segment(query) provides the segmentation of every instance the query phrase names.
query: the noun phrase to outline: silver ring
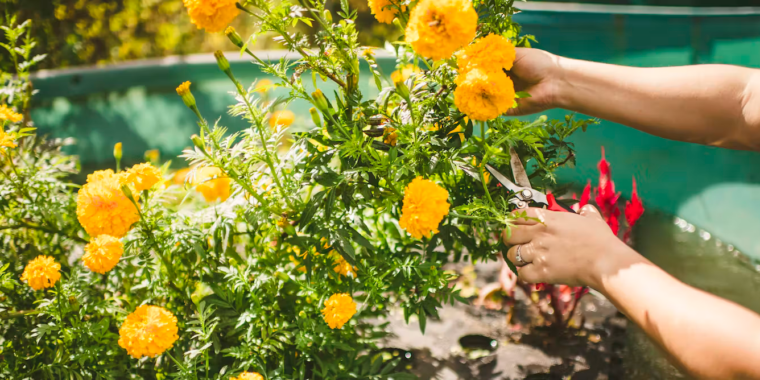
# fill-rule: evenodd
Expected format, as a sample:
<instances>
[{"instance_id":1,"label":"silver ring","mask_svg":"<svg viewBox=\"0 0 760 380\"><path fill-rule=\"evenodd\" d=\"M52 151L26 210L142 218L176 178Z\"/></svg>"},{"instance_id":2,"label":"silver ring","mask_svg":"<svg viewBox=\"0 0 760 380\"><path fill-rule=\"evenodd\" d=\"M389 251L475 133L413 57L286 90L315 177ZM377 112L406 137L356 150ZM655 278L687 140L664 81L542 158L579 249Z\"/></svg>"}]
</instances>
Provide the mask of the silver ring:
<instances>
[{"instance_id":1,"label":"silver ring","mask_svg":"<svg viewBox=\"0 0 760 380\"><path fill-rule=\"evenodd\" d=\"M517 246L515 258L519 266L524 266L528 264L528 263L524 261L521 255L521 249L523 245L522 244Z\"/></svg>"}]
</instances>

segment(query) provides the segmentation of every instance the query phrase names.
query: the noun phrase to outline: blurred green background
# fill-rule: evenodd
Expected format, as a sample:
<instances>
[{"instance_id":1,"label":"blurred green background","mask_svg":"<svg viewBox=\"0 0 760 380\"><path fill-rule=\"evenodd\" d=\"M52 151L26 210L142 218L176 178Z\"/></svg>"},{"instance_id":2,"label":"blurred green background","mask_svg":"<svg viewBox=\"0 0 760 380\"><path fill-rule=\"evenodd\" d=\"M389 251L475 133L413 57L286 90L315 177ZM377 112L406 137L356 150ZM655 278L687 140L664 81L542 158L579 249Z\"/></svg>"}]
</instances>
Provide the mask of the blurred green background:
<instances>
[{"instance_id":1,"label":"blurred green background","mask_svg":"<svg viewBox=\"0 0 760 380\"><path fill-rule=\"evenodd\" d=\"M222 34L197 33L186 14L181 0L0 0L0 15L18 15L19 20L31 19L33 23L33 33L41 45L46 47L49 56L38 69L111 63L143 58L150 58L230 49L229 43ZM592 0L580 1L554 0L558 2L576 2L602 4L717 7L738 6L760 6L760 0ZM349 0L353 7L359 10L359 18L357 24L361 30L360 36L364 45L381 46L392 30L390 26L376 22L370 13L366 0ZM270 39L261 38L254 49L276 49L278 45ZM252 30L239 17L233 25L245 36ZM8 70L7 51L0 53L0 70ZM338 1L332 1L332 7L337 8Z\"/></svg>"}]
</instances>

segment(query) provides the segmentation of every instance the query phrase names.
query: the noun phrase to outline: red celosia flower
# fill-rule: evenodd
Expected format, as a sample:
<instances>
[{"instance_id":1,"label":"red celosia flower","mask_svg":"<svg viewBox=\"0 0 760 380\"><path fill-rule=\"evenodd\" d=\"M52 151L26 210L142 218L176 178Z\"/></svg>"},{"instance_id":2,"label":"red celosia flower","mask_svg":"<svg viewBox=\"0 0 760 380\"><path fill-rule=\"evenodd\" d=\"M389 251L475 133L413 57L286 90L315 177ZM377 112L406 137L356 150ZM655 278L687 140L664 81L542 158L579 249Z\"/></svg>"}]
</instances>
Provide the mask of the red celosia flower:
<instances>
[{"instance_id":1,"label":"red celosia flower","mask_svg":"<svg viewBox=\"0 0 760 380\"><path fill-rule=\"evenodd\" d=\"M619 229L619 221L620 211L617 205L617 201L621 193L615 193L615 185L611 178L611 168L609 162L605 159L604 148L602 148L602 158L598 164L598 168L600 172L599 186L595 190L595 200L605 220L615 234L617 234Z\"/></svg>"},{"instance_id":2,"label":"red celosia flower","mask_svg":"<svg viewBox=\"0 0 760 380\"><path fill-rule=\"evenodd\" d=\"M644 212L643 204L637 192L637 185L634 177L633 179L633 189L632 193L631 200L626 202L624 212L628 227L624 235L624 241L628 241L631 231L637 220L641 217Z\"/></svg>"}]
</instances>

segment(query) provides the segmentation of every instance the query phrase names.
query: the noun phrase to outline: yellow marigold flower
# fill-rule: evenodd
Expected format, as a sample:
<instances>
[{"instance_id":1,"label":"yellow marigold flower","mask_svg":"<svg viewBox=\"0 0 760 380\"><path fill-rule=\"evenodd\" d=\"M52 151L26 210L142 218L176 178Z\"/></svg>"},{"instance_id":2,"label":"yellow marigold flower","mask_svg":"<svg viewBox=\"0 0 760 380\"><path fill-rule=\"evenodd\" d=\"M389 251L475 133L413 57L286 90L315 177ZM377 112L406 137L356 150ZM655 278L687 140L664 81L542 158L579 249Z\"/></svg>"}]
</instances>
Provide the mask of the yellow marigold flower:
<instances>
[{"instance_id":1,"label":"yellow marigold flower","mask_svg":"<svg viewBox=\"0 0 760 380\"><path fill-rule=\"evenodd\" d=\"M276 126L281 125L286 127L291 125L295 121L295 116L293 112L288 110L277 111L273 112L269 119L269 123L271 128L275 128Z\"/></svg>"},{"instance_id":2,"label":"yellow marigold flower","mask_svg":"<svg viewBox=\"0 0 760 380\"><path fill-rule=\"evenodd\" d=\"M239 14L239 10L236 6L237 0L183 0L184 4L188 11L192 23L196 25L199 29L203 28L208 32L213 33L222 31Z\"/></svg>"},{"instance_id":3,"label":"yellow marigold flower","mask_svg":"<svg viewBox=\"0 0 760 380\"><path fill-rule=\"evenodd\" d=\"M4 130L0 129L0 147L4 147L13 148L17 147L14 136L5 132Z\"/></svg>"},{"instance_id":4,"label":"yellow marigold flower","mask_svg":"<svg viewBox=\"0 0 760 380\"><path fill-rule=\"evenodd\" d=\"M174 174L173 179L173 183L177 185L181 185L185 183L188 175L191 170L191 168L186 168L178 170Z\"/></svg>"},{"instance_id":5,"label":"yellow marigold flower","mask_svg":"<svg viewBox=\"0 0 760 380\"><path fill-rule=\"evenodd\" d=\"M41 290L45 288L53 287L55 283L61 278L60 269L60 264L55 261L53 257L49 256L41 255L38 256L27 264L21 277L21 281L26 281L31 288L35 290Z\"/></svg>"},{"instance_id":6,"label":"yellow marigold flower","mask_svg":"<svg viewBox=\"0 0 760 380\"><path fill-rule=\"evenodd\" d=\"M169 311L159 306L143 305L137 308L134 312L128 315L119 330L120 337L118 342L119 346L127 350L127 353L136 359L142 358L144 356L154 357L162 353L173 346L178 337L177 318Z\"/></svg>"},{"instance_id":7,"label":"yellow marigold flower","mask_svg":"<svg viewBox=\"0 0 760 380\"><path fill-rule=\"evenodd\" d=\"M145 159L150 162L158 162L160 159L160 151L157 149L153 149L145 152L144 155Z\"/></svg>"},{"instance_id":8,"label":"yellow marigold flower","mask_svg":"<svg viewBox=\"0 0 760 380\"><path fill-rule=\"evenodd\" d=\"M344 276L356 277L356 272L357 268L346 261L343 256L334 251L332 251L331 255L333 258L335 265L333 271Z\"/></svg>"},{"instance_id":9,"label":"yellow marigold flower","mask_svg":"<svg viewBox=\"0 0 760 380\"><path fill-rule=\"evenodd\" d=\"M419 67L413 64L408 64L403 66L398 70L394 71L391 75L391 79L394 84L404 82L412 75L421 71Z\"/></svg>"},{"instance_id":10,"label":"yellow marigold flower","mask_svg":"<svg viewBox=\"0 0 760 380\"><path fill-rule=\"evenodd\" d=\"M271 90L274 86L273 82L270 80L266 79L262 79L258 81L257 81L255 86L254 88L254 92L265 93Z\"/></svg>"},{"instance_id":11,"label":"yellow marigold flower","mask_svg":"<svg viewBox=\"0 0 760 380\"><path fill-rule=\"evenodd\" d=\"M341 328L345 323L349 321L356 312L356 304L348 293L340 293L338 294L333 294L325 303L325 308L321 310L325 321L331 329Z\"/></svg>"},{"instance_id":12,"label":"yellow marigold flower","mask_svg":"<svg viewBox=\"0 0 760 380\"><path fill-rule=\"evenodd\" d=\"M514 106L515 100L515 93L513 81L504 72L489 72L479 69L474 69L458 77L457 82L458 87L455 91L455 104L458 109L474 120L481 121L487 121L498 117Z\"/></svg>"},{"instance_id":13,"label":"yellow marigold flower","mask_svg":"<svg viewBox=\"0 0 760 380\"><path fill-rule=\"evenodd\" d=\"M429 237L438 232L438 226L445 216L449 213L448 192L443 188L431 181L418 176L405 189L402 212L402 215L399 221L399 225L407 231L415 238L419 239L425 236Z\"/></svg>"},{"instance_id":14,"label":"yellow marigold flower","mask_svg":"<svg viewBox=\"0 0 760 380\"><path fill-rule=\"evenodd\" d=\"M368 4L372 13L378 21L387 24L391 24L395 18L398 12L398 8L396 8L390 0L368 0ZM401 6L402 11L406 11L406 6ZM395 1L396 5L401 1Z\"/></svg>"},{"instance_id":15,"label":"yellow marigold flower","mask_svg":"<svg viewBox=\"0 0 760 380\"><path fill-rule=\"evenodd\" d=\"M384 130L383 135L383 142L388 145L392 146L396 146L397 142L398 134L396 129L392 127L388 127Z\"/></svg>"},{"instance_id":16,"label":"yellow marigold flower","mask_svg":"<svg viewBox=\"0 0 760 380\"><path fill-rule=\"evenodd\" d=\"M186 81L182 83L176 88L176 91L179 96L183 96L189 93L190 93L190 87L192 83L190 81Z\"/></svg>"},{"instance_id":17,"label":"yellow marigold flower","mask_svg":"<svg viewBox=\"0 0 760 380\"><path fill-rule=\"evenodd\" d=\"M13 123L19 122L23 120L23 115L20 114L13 111L11 108L4 104L0 105L0 121L7 120Z\"/></svg>"},{"instance_id":18,"label":"yellow marigold flower","mask_svg":"<svg viewBox=\"0 0 760 380\"><path fill-rule=\"evenodd\" d=\"M459 49L473 40L476 35L478 16L473 7L471 0L421 0L411 12L409 22L406 29L406 41L410 43L415 51L422 56L436 60L447 59Z\"/></svg>"},{"instance_id":19,"label":"yellow marigold flower","mask_svg":"<svg viewBox=\"0 0 760 380\"><path fill-rule=\"evenodd\" d=\"M114 268L118 263L123 253L123 245L119 239L109 235L99 235L93 239L85 247L85 253L81 259L87 267L94 272L104 274Z\"/></svg>"},{"instance_id":20,"label":"yellow marigold flower","mask_svg":"<svg viewBox=\"0 0 760 380\"><path fill-rule=\"evenodd\" d=\"M216 167L205 167L198 170L196 174L196 188L204 197L207 202L211 202L217 200L224 201L229 197L231 193L230 189L231 179L227 177L223 176L222 170Z\"/></svg>"},{"instance_id":21,"label":"yellow marigold flower","mask_svg":"<svg viewBox=\"0 0 760 380\"><path fill-rule=\"evenodd\" d=\"M500 72L503 70L511 70L516 56L516 51L514 45L506 38L500 35L490 34L487 36L479 39L457 54L457 62L460 74L464 74L473 69L478 68L488 72Z\"/></svg>"},{"instance_id":22,"label":"yellow marigold flower","mask_svg":"<svg viewBox=\"0 0 760 380\"><path fill-rule=\"evenodd\" d=\"M123 176L115 174L109 170L96 172L88 176L88 182L78 191L77 206L77 218L90 236L109 235L119 238L123 237L140 218L139 212L130 199L125 196L121 189Z\"/></svg>"},{"instance_id":23,"label":"yellow marigold flower","mask_svg":"<svg viewBox=\"0 0 760 380\"><path fill-rule=\"evenodd\" d=\"M231 380L264 380L263 376L256 372L243 372L236 378L231 378Z\"/></svg>"},{"instance_id":24,"label":"yellow marigold flower","mask_svg":"<svg viewBox=\"0 0 760 380\"><path fill-rule=\"evenodd\" d=\"M161 181L162 175L160 170L149 163L143 163L134 166L124 173L124 182L133 185L135 190L139 192L145 190L152 188L157 183Z\"/></svg>"}]
</instances>

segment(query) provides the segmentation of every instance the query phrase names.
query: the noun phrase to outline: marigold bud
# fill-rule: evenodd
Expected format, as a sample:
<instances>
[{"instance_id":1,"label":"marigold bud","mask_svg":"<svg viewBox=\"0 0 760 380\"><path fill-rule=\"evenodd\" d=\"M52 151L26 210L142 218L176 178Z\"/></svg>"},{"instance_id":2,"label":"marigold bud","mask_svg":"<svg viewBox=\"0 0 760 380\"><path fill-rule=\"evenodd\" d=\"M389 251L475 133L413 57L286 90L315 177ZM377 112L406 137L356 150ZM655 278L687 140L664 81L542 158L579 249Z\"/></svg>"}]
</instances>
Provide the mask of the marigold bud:
<instances>
[{"instance_id":1,"label":"marigold bud","mask_svg":"<svg viewBox=\"0 0 760 380\"><path fill-rule=\"evenodd\" d=\"M178 95L180 95L183 101L186 106L192 109L196 106L196 102L194 97L191 92L190 89L191 82L187 81L181 84L176 90Z\"/></svg>"},{"instance_id":2,"label":"marigold bud","mask_svg":"<svg viewBox=\"0 0 760 380\"><path fill-rule=\"evenodd\" d=\"M314 123L318 128L322 128L322 123L321 118L316 108L312 106L309 110L312 119Z\"/></svg>"},{"instance_id":3,"label":"marigold bud","mask_svg":"<svg viewBox=\"0 0 760 380\"><path fill-rule=\"evenodd\" d=\"M200 149L203 150L205 150L205 144L202 138L199 136L195 134L191 136L191 139L194 145Z\"/></svg>"},{"instance_id":4,"label":"marigold bud","mask_svg":"<svg viewBox=\"0 0 760 380\"><path fill-rule=\"evenodd\" d=\"M327 98L324 95L321 90L317 89L316 91L312 93L313 101L314 99L314 104L320 111L324 112L328 112L329 106Z\"/></svg>"},{"instance_id":5,"label":"marigold bud","mask_svg":"<svg viewBox=\"0 0 760 380\"><path fill-rule=\"evenodd\" d=\"M230 70L230 66L229 62L224 55L220 50L214 51L214 55L217 61L219 67L223 72L228 73Z\"/></svg>"},{"instance_id":6,"label":"marigold bud","mask_svg":"<svg viewBox=\"0 0 760 380\"><path fill-rule=\"evenodd\" d=\"M407 85L403 82L396 82L395 85L397 94L399 94L402 98L408 102L409 102L410 92L410 91Z\"/></svg>"},{"instance_id":7,"label":"marigold bud","mask_svg":"<svg viewBox=\"0 0 760 380\"><path fill-rule=\"evenodd\" d=\"M117 161L121 160L122 156L122 144L123 143L119 142L114 145L114 149L113 153L114 157Z\"/></svg>"},{"instance_id":8,"label":"marigold bud","mask_svg":"<svg viewBox=\"0 0 760 380\"><path fill-rule=\"evenodd\" d=\"M232 26L230 26L225 30L225 34L232 43L238 47L241 48L243 47L243 41L241 37Z\"/></svg>"},{"instance_id":9,"label":"marigold bud","mask_svg":"<svg viewBox=\"0 0 760 380\"><path fill-rule=\"evenodd\" d=\"M324 17L326 21L331 23L333 20L331 12L327 9L326 8L323 12L323 17Z\"/></svg>"}]
</instances>

